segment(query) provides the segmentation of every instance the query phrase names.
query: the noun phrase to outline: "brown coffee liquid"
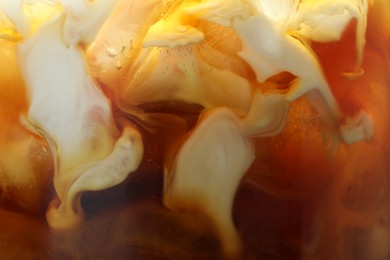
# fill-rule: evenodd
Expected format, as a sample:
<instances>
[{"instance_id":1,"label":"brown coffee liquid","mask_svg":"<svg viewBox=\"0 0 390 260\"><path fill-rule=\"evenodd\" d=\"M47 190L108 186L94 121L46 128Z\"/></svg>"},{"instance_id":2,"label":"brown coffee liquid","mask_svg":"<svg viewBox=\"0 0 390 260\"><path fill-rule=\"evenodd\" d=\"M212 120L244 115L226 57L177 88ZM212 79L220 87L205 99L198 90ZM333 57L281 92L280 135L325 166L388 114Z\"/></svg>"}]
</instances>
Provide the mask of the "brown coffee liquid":
<instances>
[{"instance_id":1,"label":"brown coffee liquid","mask_svg":"<svg viewBox=\"0 0 390 260\"><path fill-rule=\"evenodd\" d=\"M373 141L344 145L325 130L318 115L305 98L293 102L287 124L282 134L276 137L254 139L256 150L256 160L244 178L235 198L233 215L235 224L243 241L245 259L299 259L384 260L390 256L390 134L390 110L388 106L390 79L390 30L384 2L379 2L369 11L366 48L362 65L363 75L353 79L347 76L356 64L356 51L350 47L355 45L355 22L351 23L339 43L312 43L312 47L316 53L323 67L325 75L343 113L351 116L361 109L368 111L375 123L375 133ZM87 215L87 222L71 231L51 231L45 221L44 215L46 208L41 204L25 207L19 202L31 192L28 188L19 191L24 194L12 199L3 198L0 213L0 258L5 259L218 259L222 258L220 245L212 224L202 216L192 212L171 212L162 205L164 167L169 159L169 152L175 149L195 125L202 107L172 101L163 103L147 104L137 108L137 113L131 115L116 108L113 101L114 116L119 127L129 124L136 125L143 135L145 154L140 168L123 183L105 191L84 193L82 203ZM50 168L50 158L45 157L36 163L39 169ZM39 201L46 201L51 192L50 184L45 183L47 195L39 195ZM37 149L31 153L41 153Z\"/></svg>"}]
</instances>

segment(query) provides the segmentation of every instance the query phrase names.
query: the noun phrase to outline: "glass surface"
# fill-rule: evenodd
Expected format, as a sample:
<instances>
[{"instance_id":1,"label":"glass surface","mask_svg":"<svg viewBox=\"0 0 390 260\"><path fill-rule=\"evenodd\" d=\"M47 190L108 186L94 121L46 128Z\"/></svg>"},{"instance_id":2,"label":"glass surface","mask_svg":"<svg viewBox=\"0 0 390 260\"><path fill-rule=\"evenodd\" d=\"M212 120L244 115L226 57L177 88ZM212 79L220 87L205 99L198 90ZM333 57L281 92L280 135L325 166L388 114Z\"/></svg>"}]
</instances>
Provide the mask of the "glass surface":
<instances>
[{"instance_id":1,"label":"glass surface","mask_svg":"<svg viewBox=\"0 0 390 260\"><path fill-rule=\"evenodd\" d=\"M23 9L13 1L2 0L0 7L0 259L300 259L385 260L390 258L390 92L390 4L389 0L363 1L205 1L117 1L118 5L102 0L86 3L82 1L25 1Z\"/></svg>"}]
</instances>

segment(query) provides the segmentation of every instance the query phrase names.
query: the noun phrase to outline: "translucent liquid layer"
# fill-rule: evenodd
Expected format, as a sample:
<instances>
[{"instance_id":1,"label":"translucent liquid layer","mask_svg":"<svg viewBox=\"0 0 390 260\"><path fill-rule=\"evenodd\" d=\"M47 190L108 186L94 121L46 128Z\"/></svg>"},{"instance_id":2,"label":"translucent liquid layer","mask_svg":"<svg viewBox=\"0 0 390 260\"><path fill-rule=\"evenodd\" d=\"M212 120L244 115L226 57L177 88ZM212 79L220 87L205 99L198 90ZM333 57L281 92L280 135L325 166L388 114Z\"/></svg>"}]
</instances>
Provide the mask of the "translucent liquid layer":
<instances>
[{"instance_id":1,"label":"translucent liquid layer","mask_svg":"<svg viewBox=\"0 0 390 260\"><path fill-rule=\"evenodd\" d=\"M34 92L19 64L25 59L20 56L19 45L29 38L6 23L1 23L0 83L0 259L221 259L231 256L244 259L350 259L385 260L390 258L390 110L388 106L390 79L390 29L389 25L390 5L385 1L375 1L369 4L362 65L356 68L359 57L356 28L360 25L358 19L350 19L339 40L330 42L310 41L310 46L319 62L325 79L342 115L338 119L332 106L321 110L333 102L317 98L317 93L309 93L288 102L278 98L286 95L299 77L286 69L262 82L249 57L236 55L242 48L245 35L238 36L233 28L219 24L219 20L180 20L202 31L204 39L196 43L188 42L182 46L168 46L177 40L166 40L170 32L160 37L158 26L150 28L142 24L157 24L161 13L173 20L184 10L180 3L147 1L128 4L122 1L92 42L80 51L85 59L87 71L98 90L93 99L85 99L81 102L108 101L92 107L102 112L92 117L98 124L81 124L83 129L97 125L99 141L92 142L90 152L70 153L88 149L51 127L32 112ZM226 153L226 165L247 150L252 152L241 165L248 165L235 193L225 193L230 183L206 178L201 186L214 187L222 197L234 195L231 216L240 250L230 254L227 247L236 245L218 222L204 194L178 191L170 188L181 183L177 173L206 171L208 162L219 161L208 157L230 147L237 149L233 155ZM142 140L143 153L138 167L118 184L97 189L92 177L85 182L73 182L87 187L68 200L73 181L83 176L76 171L80 161L89 160L81 169L109 156L126 132L133 143ZM251 124L250 105L258 90L267 96L277 95L267 113L289 111L285 118L271 117L286 121L281 127L272 125L258 136L251 135L260 126ZM372 138L349 143L342 141L337 128L364 110L373 124ZM77 223L66 220L52 221L46 211L52 207L62 212L75 214ZM208 136L208 129L217 129L224 140L233 136L231 142L217 143L218 135ZM34 130L23 117L33 115L41 125ZM58 154L61 162L63 177L55 177ZM226 90L217 92L212 84L227 84ZM33 25L34 34L41 35L34 29L42 24L38 18ZM62 122L71 129L80 122ZM116 36L115 26L128 19L128 24L122 24ZM81 143L90 136L77 136ZM230 172L237 165L233 163L225 171ZM190 39L201 37L194 31ZM195 153L198 146L204 158ZM65 118L59 107L58 118ZM177 176L176 183L166 176ZM71 201L69 212L64 201ZM190 190L200 188L182 184ZM76 114L85 113L82 105ZM365 116L356 125L364 125ZM58 152L53 153L53 139ZM207 203L203 209L198 201ZM60 97L58 107L66 97ZM235 142L238 135L244 141ZM41 104L52 104L44 99ZM76 144L68 149L66 144Z\"/></svg>"}]
</instances>

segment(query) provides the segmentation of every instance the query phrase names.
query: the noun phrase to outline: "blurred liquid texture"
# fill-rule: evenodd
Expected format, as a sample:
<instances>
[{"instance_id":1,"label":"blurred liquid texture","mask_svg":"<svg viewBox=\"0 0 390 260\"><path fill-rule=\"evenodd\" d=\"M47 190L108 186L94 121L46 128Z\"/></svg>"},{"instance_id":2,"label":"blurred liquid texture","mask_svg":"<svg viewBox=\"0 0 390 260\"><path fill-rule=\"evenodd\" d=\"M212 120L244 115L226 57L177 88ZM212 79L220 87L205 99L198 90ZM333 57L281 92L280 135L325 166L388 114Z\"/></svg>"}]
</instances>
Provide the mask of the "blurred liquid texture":
<instances>
[{"instance_id":1,"label":"blurred liquid texture","mask_svg":"<svg viewBox=\"0 0 390 260\"><path fill-rule=\"evenodd\" d=\"M369 6L365 48L360 75L351 76L345 73L354 70L357 58L356 43L356 19L350 22L339 41L327 43L312 42L311 47L317 56L332 92L343 113L352 116L363 108L370 116L375 127L372 140L345 144L336 140L327 131L317 112L304 96L292 102L285 127L278 136L253 138L256 158L243 178L235 196L233 207L233 221L243 244L243 259L286 259L390 260L390 106L390 1L382 0ZM189 211L170 211L163 204L165 155L177 136L185 136L196 124L203 106L179 102L156 102L136 107L148 115L148 125L138 117L126 112L115 100L113 90L100 79L95 60L89 59L92 74L112 103L113 116L118 126L134 124L143 136L144 153L140 168L122 183L109 189L84 193L80 201L86 213L86 221L75 229L65 230L51 230L45 220L46 208L55 193L52 182L53 160L47 141L37 134L29 132L21 122L19 117L28 110L23 80L17 66L16 39L0 36L0 259L223 259L222 245L210 221ZM282 73L273 80L282 86L290 84L292 75ZM11 177L13 171L26 172L26 176ZM254 78L253 73L242 72L245 76ZM119 70L120 64L113 64L114 69ZM27 176L27 172L32 172L34 176Z\"/></svg>"}]
</instances>

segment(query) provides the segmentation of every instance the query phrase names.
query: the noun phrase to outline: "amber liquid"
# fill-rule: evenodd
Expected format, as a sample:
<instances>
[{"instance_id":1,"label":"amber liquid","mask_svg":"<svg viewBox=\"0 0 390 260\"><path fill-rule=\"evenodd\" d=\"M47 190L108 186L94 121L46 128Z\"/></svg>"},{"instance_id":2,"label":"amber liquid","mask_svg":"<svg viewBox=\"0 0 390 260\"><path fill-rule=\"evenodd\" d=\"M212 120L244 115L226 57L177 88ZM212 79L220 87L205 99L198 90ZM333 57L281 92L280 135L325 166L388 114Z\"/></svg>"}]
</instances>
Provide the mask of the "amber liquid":
<instances>
[{"instance_id":1,"label":"amber liquid","mask_svg":"<svg viewBox=\"0 0 390 260\"><path fill-rule=\"evenodd\" d=\"M364 74L352 80L341 73L353 70L356 60L356 51L350 48L355 44L355 23L351 23L339 43L313 43L312 47L318 56L329 84L344 113L351 115L363 108L369 112L375 123L375 135L372 141L347 145L338 143L324 133L321 120L305 98L293 102L285 131L278 137L255 139L256 151L256 160L244 178L236 196L233 214L234 222L243 241L245 259L333 259L386 260L390 255L390 134L390 110L388 106L390 79L390 30L387 15L390 9L379 2L369 12L366 47L363 65ZM113 108L117 121L135 123L143 134L146 150L140 169L131 175L126 182L111 189L94 193L86 193L81 200L87 215L87 221L81 226L69 231L54 231L49 229L44 219L45 208L53 192L50 183L50 177L45 177L44 188L28 189L11 188L9 197L3 196L0 212L0 258L7 259L222 259L221 247L211 224L207 219L192 213L172 212L165 208L162 202L164 155L176 135L183 135L195 125L200 107L182 104L162 103L143 107L156 122L153 126L140 125L139 118L127 116ZM2 124L8 127L2 133L15 132L23 136L22 126L10 127L17 124L16 116L20 111L16 111L13 119L8 119L13 112L4 108L6 103L2 102ZM43 154L36 167L43 175L50 171L50 156ZM40 198L37 202L28 202L29 193ZM188 129L177 127L171 122L184 122ZM22 112L25 107L19 104ZM45 142L34 136L39 142Z\"/></svg>"}]
</instances>

